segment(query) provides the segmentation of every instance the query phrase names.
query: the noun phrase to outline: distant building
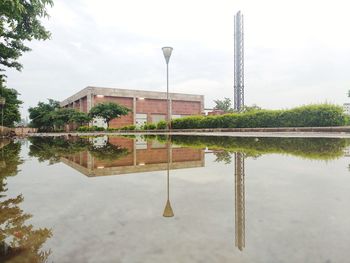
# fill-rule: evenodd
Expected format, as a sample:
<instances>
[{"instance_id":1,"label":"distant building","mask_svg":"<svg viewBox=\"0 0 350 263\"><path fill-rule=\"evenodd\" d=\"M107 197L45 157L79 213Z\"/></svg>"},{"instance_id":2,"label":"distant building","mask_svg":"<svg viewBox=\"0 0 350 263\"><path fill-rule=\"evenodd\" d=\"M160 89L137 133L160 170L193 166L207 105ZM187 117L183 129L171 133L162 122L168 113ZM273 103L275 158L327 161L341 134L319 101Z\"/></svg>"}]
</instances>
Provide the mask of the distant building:
<instances>
[{"instance_id":1,"label":"distant building","mask_svg":"<svg viewBox=\"0 0 350 263\"><path fill-rule=\"evenodd\" d=\"M138 90L92 87L87 87L61 102L59 106L73 108L86 113L96 104L106 102L114 102L127 107L132 111L127 115L120 118L114 119L109 123L111 128L117 128L129 125L135 125L140 126L146 123L156 123L167 118L167 99L166 92L161 92ZM204 110L204 95L199 95L176 93L169 93L170 109L169 115L173 119L186 116L203 114ZM106 124L101 120L95 119L92 124L101 127L106 127Z\"/></svg>"},{"instance_id":2,"label":"distant building","mask_svg":"<svg viewBox=\"0 0 350 263\"><path fill-rule=\"evenodd\" d=\"M350 115L350 103L344 103L343 106L344 112L349 115Z\"/></svg>"}]
</instances>

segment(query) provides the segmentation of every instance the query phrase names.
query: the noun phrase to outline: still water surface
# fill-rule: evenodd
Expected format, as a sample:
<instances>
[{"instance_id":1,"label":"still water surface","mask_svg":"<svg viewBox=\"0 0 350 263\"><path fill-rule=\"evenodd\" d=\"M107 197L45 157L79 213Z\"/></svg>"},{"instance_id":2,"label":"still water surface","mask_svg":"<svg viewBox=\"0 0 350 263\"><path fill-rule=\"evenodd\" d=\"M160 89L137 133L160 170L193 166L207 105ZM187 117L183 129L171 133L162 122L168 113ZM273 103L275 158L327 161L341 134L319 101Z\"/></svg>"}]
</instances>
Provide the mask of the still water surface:
<instances>
[{"instance_id":1,"label":"still water surface","mask_svg":"<svg viewBox=\"0 0 350 263\"><path fill-rule=\"evenodd\" d=\"M25 140L0 142L0 262L325 262L350 262L350 171L349 139L341 139L189 137L152 136L147 138L107 137L83 138L32 138Z\"/></svg>"}]
</instances>

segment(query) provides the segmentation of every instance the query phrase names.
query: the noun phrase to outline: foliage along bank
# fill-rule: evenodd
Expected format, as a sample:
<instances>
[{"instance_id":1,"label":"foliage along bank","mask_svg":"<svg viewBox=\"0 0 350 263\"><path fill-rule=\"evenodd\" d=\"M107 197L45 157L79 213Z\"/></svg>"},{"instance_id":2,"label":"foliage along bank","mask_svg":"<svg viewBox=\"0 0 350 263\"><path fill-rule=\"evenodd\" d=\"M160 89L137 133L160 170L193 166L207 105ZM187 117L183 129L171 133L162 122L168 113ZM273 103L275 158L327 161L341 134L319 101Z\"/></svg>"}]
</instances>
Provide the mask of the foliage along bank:
<instances>
[{"instance_id":1,"label":"foliage along bank","mask_svg":"<svg viewBox=\"0 0 350 263\"><path fill-rule=\"evenodd\" d=\"M308 105L286 110L257 110L240 113L235 113L213 116L193 116L176 119L171 121L171 127L174 129L190 129L213 128L251 128L274 127L315 127L338 126L345 126L348 122L348 117L345 115L342 107L336 105L326 104L316 104L314 105Z\"/></svg>"}]
</instances>

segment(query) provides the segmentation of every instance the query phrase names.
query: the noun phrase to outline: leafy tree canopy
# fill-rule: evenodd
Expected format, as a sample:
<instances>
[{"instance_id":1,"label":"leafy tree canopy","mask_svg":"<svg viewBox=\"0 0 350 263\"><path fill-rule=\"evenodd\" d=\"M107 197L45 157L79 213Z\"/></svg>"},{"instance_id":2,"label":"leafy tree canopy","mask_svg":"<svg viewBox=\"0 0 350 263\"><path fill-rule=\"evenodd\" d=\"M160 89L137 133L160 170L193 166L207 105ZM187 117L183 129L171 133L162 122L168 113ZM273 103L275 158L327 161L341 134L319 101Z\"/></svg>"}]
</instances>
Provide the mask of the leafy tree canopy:
<instances>
[{"instance_id":1,"label":"leafy tree canopy","mask_svg":"<svg viewBox=\"0 0 350 263\"><path fill-rule=\"evenodd\" d=\"M59 102L51 99L50 98L48 103L39 102L38 106L29 108L29 116L31 120L31 126L37 128L42 131L49 131L54 130L55 127L62 127L66 124L74 122L81 125L90 121L92 119L85 113L76 111L75 109L69 108L60 108Z\"/></svg>"},{"instance_id":2,"label":"leafy tree canopy","mask_svg":"<svg viewBox=\"0 0 350 263\"><path fill-rule=\"evenodd\" d=\"M71 116L70 121L75 123L79 125L80 126L91 121L91 117L87 114L83 112L77 111L75 111Z\"/></svg>"},{"instance_id":3,"label":"leafy tree canopy","mask_svg":"<svg viewBox=\"0 0 350 263\"><path fill-rule=\"evenodd\" d=\"M226 113L230 113L234 111L232 107L232 104L231 99L227 98L222 99L224 100L214 100L215 105L214 109L219 110L221 110L225 112Z\"/></svg>"},{"instance_id":4,"label":"leafy tree canopy","mask_svg":"<svg viewBox=\"0 0 350 263\"><path fill-rule=\"evenodd\" d=\"M243 112L249 112L261 110L263 109L255 104L251 105L253 106L244 106L243 108Z\"/></svg>"},{"instance_id":5,"label":"leafy tree canopy","mask_svg":"<svg viewBox=\"0 0 350 263\"><path fill-rule=\"evenodd\" d=\"M13 127L14 123L20 121L21 117L19 110L19 108L22 103L18 98L19 93L16 90L7 88L2 85L4 85L3 80L2 82L0 78L0 100L5 99L5 104L3 105L2 106L0 102L0 109L3 110L4 115L0 114L0 126L3 122L4 126Z\"/></svg>"},{"instance_id":6,"label":"leafy tree canopy","mask_svg":"<svg viewBox=\"0 0 350 263\"><path fill-rule=\"evenodd\" d=\"M0 66L5 67L14 68L20 71L22 69L22 65L18 62L18 58L25 52L30 51L30 48L25 45L25 41L30 41L34 39L39 40L45 40L50 38L50 34L41 23L40 18L49 16L46 10L46 6L53 6L53 0L0 0L0 36L1 40L0 45ZM0 68L0 71L4 71L4 68Z\"/></svg>"},{"instance_id":7,"label":"leafy tree canopy","mask_svg":"<svg viewBox=\"0 0 350 263\"><path fill-rule=\"evenodd\" d=\"M124 115L127 115L131 110L121 105L114 103L111 102L107 103L102 103L98 104L91 109L88 115L92 118L99 117L104 119L107 123L108 126L110 121L111 120L115 118L118 118Z\"/></svg>"},{"instance_id":8,"label":"leafy tree canopy","mask_svg":"<svg viewBox=\"0 0 350 263\"><path fill-rule=\"evenodd\" d=\"M28 111L29 111L29 117L31 120L31 124L30 122L31 127L38 128L43 131L48 131L53 130L55 122L55 117L54 112L58 110L59 108L59 102L51 99L50 98L48 103L41 102L40 101L36 107L30 107Z\"/></svg>"}]
</instances>

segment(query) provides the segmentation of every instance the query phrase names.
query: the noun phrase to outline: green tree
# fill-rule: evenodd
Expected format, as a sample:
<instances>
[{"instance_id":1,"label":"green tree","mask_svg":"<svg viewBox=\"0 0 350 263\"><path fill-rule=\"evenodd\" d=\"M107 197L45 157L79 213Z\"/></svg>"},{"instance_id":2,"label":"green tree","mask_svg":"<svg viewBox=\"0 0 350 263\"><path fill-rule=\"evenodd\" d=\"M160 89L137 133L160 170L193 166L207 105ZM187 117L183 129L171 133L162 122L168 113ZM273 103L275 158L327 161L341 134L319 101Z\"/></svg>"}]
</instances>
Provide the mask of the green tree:
<instances>
[{"instance_id":1,"label":"green tree","mask_svg":"<svg viewBox=\"0 0 350 263\"><path fill-rule=\"evenodd\" d=\"M65 124L74 123L81 125L90 121L92 119L86 113L77 111L77 110L70 108L60 108L59 102L51 99L50 98L48 103L39 102L38 106L29 108L29 116L31 120L30 126L37 128L41 131L51 131L58 127L62 128Z\"/></svg>"},{"instance_id":2,"label":"green tree","mask_svg":"<svg viewBox=\"0 0 350 263\"><path fill-rule=\"evenodd\" d=\"M34 39L39 40L45 40L50 38L50 32L45 29L41 22L41 18L49 16L45 7L54 5L52 0L0 0L0 38L2 39L0 43L0 64L2 67L0 71L4 71L3 67L14 68L20 71L22 69L22 65L18 61L19 57L25 52L30 51L30 48L25 45L26 42ZM0 78L5 77L2 74Z\"/></svg>"},{"instance_id":3,"label":"green tree","mask_svg":"<svg viewBox=\"0 0 350 263\"><path fill-rule=\"evenodd\" d=\"M51 99L49 99L49 103L39 102L37 106L35 107L30 107L28 111L29 111L29 117L31 120L30 126L36 128L37 128L41 131L51 131L54 129L55 121L55 113L59 108L59 102Z\"/></svg>"},{"instance_id":4,"label":"green tree","mask_svg":"<svg viewBox=\"0 0 350 263\"><path fill-rule=\"evenodd\" d=\"M18 98L19 93L16 90L12 89L6 88L2 85L4 85L3 80L2 82L0 78L0 97L4 98L5 100L5 105L0 105L0 109L3 110L4 115L3 116L3 121L2 118L2 114L0 114L0 126L3 122L4 126L13 127L14 123L19 121L21 120L21 116L19 110L19 108L22 103Z\"/></svg>"},{"instance_id":5,"label":"green tree","mask_svg":"<svg viewBox=\"0 0 350 263\"><path fill-rule=\"evenodd\" d=\"M92 118L99 117L104 119L107 123L107 127L109 127L109 123L112 119L122 117L120 116L127 115L131 110L121 105L114 103L110 102L108 103L102 103L98 104L91 109L88 115Z\"/></svg>"},{"instance_id":6,"label":"green tree","mask_svg":"<svg viewBox=\"0 0 350 263\"><path fill-rule=\"evenodd\" d=\"M70 121L75 123L79 126L81 126L91 121L91 117L87 114L83 112L77 111L75 111L71 116Z\"/></svg>"},{"instance_id":7,"label":"green tree","mask_svg":"<svg viewBox=\"0 0 350 263\"><path fill-rule=\"evenodd\" d=\"M219 110L221 110L225 112L226 113L230 113L234 111L232 107L232 104L231 99L227 98L222 99L224 100L214 100L215 105L214 109Z\"/></svg>"},{"instance_id":8,"label":"green tree","mask_svg":"<svg viewBox=\"0 0 350 263\"><path fill-rule=\"evenodd\" d=\"M253 106L244 106L243 108L243 112L251 112L261 110L263 109L255 104L251 105Z\"/></svg>"},{"instance_id":9,"label":"green tree","mask_svg":"<svg viewBox=\"0 0 350 263\"><path fill-rule=\"evenodd\" d=\"M54 125L57 127L64 127L65 124L75 123L79 125L80 126L84 123L90 122L91 118L86 113L77 111L77 110L70 108L60 108L54 112L53 115L54 121Z\"/></svg>"},{"instance_id":10,"label":"green tree","mask_svg":"<svg viewBox=\"0 0 350 263\"><path fill-rule=\"evenodd\" d=\"M45 40L50 38L50 32L46 30L42 24L40 19L48 16L46 9L47 6L53 6L53 0L0 0L0 72L5 72L5 68L14 68L20 71L22 67L18 60L23 53L31 50L25 44L25 43L34 39L39 40ZM16 90L6 88L4 84L6 75L0 73L0 87L4 92L1 94L2 100L5 96L6 102L4 110L4 125L13 126L13 123L20 120L19 106L22 102L17 99L18 94ZM5 95L11 96L7 99Z\"/></svg>"}]
</instances>

